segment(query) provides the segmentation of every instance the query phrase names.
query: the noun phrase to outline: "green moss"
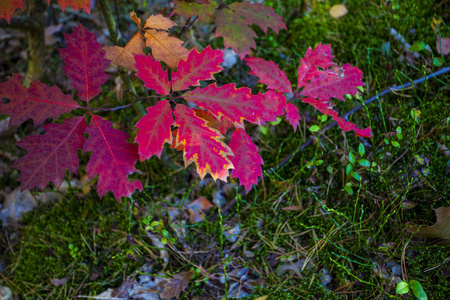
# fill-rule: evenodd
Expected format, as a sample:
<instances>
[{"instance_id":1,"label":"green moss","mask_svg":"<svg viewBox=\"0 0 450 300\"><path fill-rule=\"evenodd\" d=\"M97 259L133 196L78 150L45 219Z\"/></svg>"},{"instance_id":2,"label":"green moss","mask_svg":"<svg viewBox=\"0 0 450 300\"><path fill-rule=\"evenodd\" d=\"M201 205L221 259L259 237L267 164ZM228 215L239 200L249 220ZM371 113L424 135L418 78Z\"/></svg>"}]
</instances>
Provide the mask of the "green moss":
<instances>
[{"instance_id":1,"label":"green moss","mask_svg":"<svg viewBox=\"0 0 450 300\"><path fill-rule=\"evenodd\" d=\"M74 194L58 202L40 206L35 210L25 216L23 220L23 229L20 236L20 242L15 247L14 253L9 253L8 259L14 262L6 272L16 294L32 297L39 295L45 298L63 294L67 297L72 297L80 293L100 293L109 287L120 285L124 275L131 273L144 262L136 262L127 257L127 253L133 253L133 246L127 242L126 233L131 224L127 212L122 212L125 206L119 205L111 196L101 199L89 197L82 199ZM50 279L68 279L65 285L58 287L51 286Z\"/></svg>"}]
</instances>

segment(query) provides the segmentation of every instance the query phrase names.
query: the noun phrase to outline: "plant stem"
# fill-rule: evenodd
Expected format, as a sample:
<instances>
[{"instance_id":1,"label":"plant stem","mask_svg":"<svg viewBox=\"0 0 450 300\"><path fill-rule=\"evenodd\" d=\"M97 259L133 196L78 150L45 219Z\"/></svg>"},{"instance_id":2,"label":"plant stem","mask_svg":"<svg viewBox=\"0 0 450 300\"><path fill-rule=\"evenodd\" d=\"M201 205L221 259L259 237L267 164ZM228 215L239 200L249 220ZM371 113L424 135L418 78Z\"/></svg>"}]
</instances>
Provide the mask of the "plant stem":
<instances>
[{"instance_id":1,"label":"plant stem","mask_svg":"<svg viewBox=\"0 0 450 300\"><path fill-rule=\"evenodd\" d=\"M99 0L100 6L106 23L110 34L111 39L114 45L119 46L124 46L124 41L120 38L120 34L117 28L115 19L114 19L111 7L109 4L108 0ZM135 96L136 94L135 89L128 74L123 72L119 72L121 78L124 85L125 89L131 91ZM136 111L140 116L145 116L146 112L142 105L141 101L137 101L133 107L134 107ZM133 102L132 96L128 93L126 94L129 102Z\"/></svg>"},{"instance_id":2,"label":"plant stem","mask_svg":"<svg viewBox=\"0 0 450 300\"><path fill-rule=\"evenodd\" d=\"M27 87L32 81L41 79L44 68L44 59L46 52L45 44L44 15L46 5L43 0L28 0L25 11L29 20L33 20L36 25L35 27L31 28L27 31L28 39L28 62L27 73L24 79L23 84Z\"/></svg>"}]
</instances>

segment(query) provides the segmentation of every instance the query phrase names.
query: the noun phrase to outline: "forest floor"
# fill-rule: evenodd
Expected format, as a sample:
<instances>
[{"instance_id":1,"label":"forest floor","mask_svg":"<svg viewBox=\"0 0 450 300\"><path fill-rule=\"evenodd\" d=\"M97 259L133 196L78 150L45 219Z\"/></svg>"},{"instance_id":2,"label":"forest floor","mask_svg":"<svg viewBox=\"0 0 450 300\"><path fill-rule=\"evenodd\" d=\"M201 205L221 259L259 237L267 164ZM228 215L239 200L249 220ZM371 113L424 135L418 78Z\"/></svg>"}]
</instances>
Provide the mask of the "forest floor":
<instances>
[{"instance_id":1,"label":"forest floor","mask_svg":"<svg viewBox=\"0 0 450 300\"><path fill-rule=\"evenodd\" d=\"M10 167L25 151L13 145L24 136L44 132L27 124L5 130L5 116L0 117L0 212L2 227L0 234L0 286L7 287L20 299L60 299L101 296L116 299L158 299L162 295L178 296L182 299L216 299L220 298L265 299L414 299L412 292L402 295L395 293L398 282L419 283L429 299L447 299L450 294L450 210L450 72L429 78L419 83L413 82L449 66L450 56L442 54L440 38L450 37L450 2L426 0L346 1L347 14L339 18L330 17L330 8L341 2L328 0L289 1L264 1L283 17L288 29L265 34L256 27L258 48L251 55L276 62L295 83L297 69L306 50L320 43L332 45L334 60L340 64L349 63L363 70L365 87L361 95L335 104L341 116L375 95L375 99L348 117L360 128L371 126L373 138L364 139L335 127L321 133L313 128L323 129L333 122L308 105L300 104L301 124L295 132L284 118L263 127L248 126L247 131L256 143L264 162L264 179L246 195L237 183L214 182L209 175L201 181L192 165L185 170L180 153L167 148L161 161L155 157L137 165L145 188L128 201L117 202L110 193L101 200L95 190L95 181L85 181L86 154L80 154L82 165L78 175L68 174L62 188L19 193L18 171ZM52 6L47 20L49 44L43 81L63 86L67 81L60 68L63 64L55 49L64 47L62 31L67 32L80 21L99 36L99 42L108 43L104 22L94 7L92 16L75 12L63 14ZM26 73L26 34L9 28L0 30L0 81L16 72ZM231 82L258 90L263 88L244 63L239 61L216 77L219 83ZM188 48L212 45L214 49L224 47L220 39L210 41L211 25L197 22L184 36ZM112 104L123 92L119 81L110 80L102 87L104 92L100 102ZM141 1L130 1L121 10L147 15L165 10L156 4L143 7ZM132 128L138 119L133 110L114 112L120 128ZM8 222L7 201L33 209L14 222ZM130 39L136 29L126 12L117 19L124 37ZM434 225L420 237L410 233L419 231L412 224ZM177 24L183 24L183 17L176 17ZM389 92L376 98L384 89ZM391 89L409 83L408 87ZM311 138L313 143L302 147Z\"/></svg>"}]
</instances>

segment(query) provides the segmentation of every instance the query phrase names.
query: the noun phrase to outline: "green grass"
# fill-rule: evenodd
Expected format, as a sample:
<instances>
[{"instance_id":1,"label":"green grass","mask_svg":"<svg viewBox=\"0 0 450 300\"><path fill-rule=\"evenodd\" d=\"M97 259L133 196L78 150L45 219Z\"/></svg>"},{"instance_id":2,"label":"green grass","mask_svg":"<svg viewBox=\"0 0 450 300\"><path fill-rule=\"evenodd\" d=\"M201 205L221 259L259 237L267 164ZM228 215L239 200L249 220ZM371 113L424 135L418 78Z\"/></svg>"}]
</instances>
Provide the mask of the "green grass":
<instances>
[{"instance_id":1,"label":"green grass","mask_svg":"<svg viewBox=\"0 0 450 300\"><path fill-rule=\"evenodd\" d=\"M430 299L445 299L450 293L448 260L450 256L449 248L430 239L416 238L404 230L408 222L431 225L436 220L433 208L450 206L450 176L444 172L449 159L438 149L441 144L450 145L450 100L448 89L450 78L447 74L410 88L388 94L351 116L350 120L361 128L371 125L374 137L365 141L335 128L316 138L315 142L297 155L285 166L266 176L265 180L246 195L237 194L233 186L200 180L167 161L181 163L180 155L168 150L165 163L153 158L137 167L144 172L145 191L134 196L140 208L130 208L130 202L118 204L109 196L99 199L93 191L80 199L79 189L66 194L60 201L41 206L26 216L14 240L0 245L6 267L0 278L0 284L7 285L24 299L73 297L77 295L93 295L120 285L125 276L136 275L135 270L149 260L154 262L153 275L161 271L168 277L186 270L207 269L209 276L196 272L182 299L191 299L194 295L215 297L217 289L223 295L224 284L215 279L223 275L225 264L228 277L245 266L250 274L244 281L253 287L247 300L268 294L270 299L372 299L403 298L395 293L396 280L419 280ZM331 42L336 62L356 64L364 73L365 88L361 99L367 99L391 86L404 84L438 70L432 59L439 58L448 67L448 57L440 57L435 50L436 35L450 36L449 15L433 1L402 1L347 1L348 14L340 19L332 19L328 13L329 8L340 1L312 1L305 10L305 1L268 1L285 19L288 29L276 36L273 32L259 39L256 55L276 62L295 84L298 65L307 48ZM268 134L262 135L256 126L247 128L259 147L267 171L293 152L313 134L307 129L313 125L326 126L331 121L319 122L320 115L309 106L298 104L302 114L301 128L294 133L285 121L276 126L268 125ZM202 223L179 222L187 217L182 205L203 195L212 201L218 191L226 191L226 202L219 210L215 207ZM411 44L419 40L431 46L432 54L422 50L416 63L412 64L403 58L402 46L389 32L393 28ZM154 221L163 222L161 227L153 227L154 234L168 239L169 263L164 270L159 250L147 237L145 229ZM218 77L219 82L242 81L253 82L241 64ZM119 127L128 128L135 120L135 112L129 110L116 112L113 118L120 120ZM281 265L305 260L306 267L282 276L277 275ZM229 241L223 234L238 223L242 233L238 242ZM355 98L337 105L341 115L361 101ZM347 175L350 152L357 160L366 159L371 165L367 168L355 162ZM59 287L50 285L50 278L68 278L67 284ZM442 21L437 34L431 27L433 18ZM2 186L17 185L12 180L1 179ZM171 221L168 213L174 210L182 213ZM402 266L403 271L392 277L393 267ZM422 113L417 121L412 118L412 109ZM324 271L331 276L331 281L324 285ZM137 253L137 263L126 255ZM360 144L366 143L364 154L360 154ZM127 241L127 233L133 237L135 245ZM300 207L295 211L282 210L293 206ZM97 279L86 280L94 274L101 274ZM225 204L233 201L234 205L225 210ZM176 233L180 227L186 232L182 235ZM427 163L419 164L418 158L426 159ZM69 249L69 243L79 250ZM228 288L236 281L229 280ZM409 210L407 204L416 205Z\"/></svg>"}]
</instances>

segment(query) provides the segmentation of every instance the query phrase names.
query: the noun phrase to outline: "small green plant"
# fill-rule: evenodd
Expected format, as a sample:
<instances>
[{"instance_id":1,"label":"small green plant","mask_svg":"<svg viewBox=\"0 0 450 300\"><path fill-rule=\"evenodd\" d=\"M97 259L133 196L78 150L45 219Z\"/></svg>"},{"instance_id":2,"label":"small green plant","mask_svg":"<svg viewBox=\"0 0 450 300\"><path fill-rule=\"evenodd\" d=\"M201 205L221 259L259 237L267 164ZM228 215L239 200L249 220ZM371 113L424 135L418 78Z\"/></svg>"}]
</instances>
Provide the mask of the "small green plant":
<instances>
[{"instance_id":1,"label":"small green plant","mask_svg":"<svg viewBox=\"0 0 450 300\"><path fill-rule=\"evenodd\" d=\"M414 295L415 295L417 299L422 300L426 300L427 296L422 286L419 282L415 280L411 280L409 283L405 281L402 281L398 283L396 289L396 293L401 295L407 293L411 290Z\"/></svg>"},{"instance_id":2,"label":"small green plant","mask_svg":"<svg viewBox=\"0 0 450 300\"><path fill-rule=\"evenodd\" d=\"M78 260L81 256L81 252L80 254L79 248L70 243L68 246L70 250L70 254L75 261Z\"/></svg>"}]
</instances>

